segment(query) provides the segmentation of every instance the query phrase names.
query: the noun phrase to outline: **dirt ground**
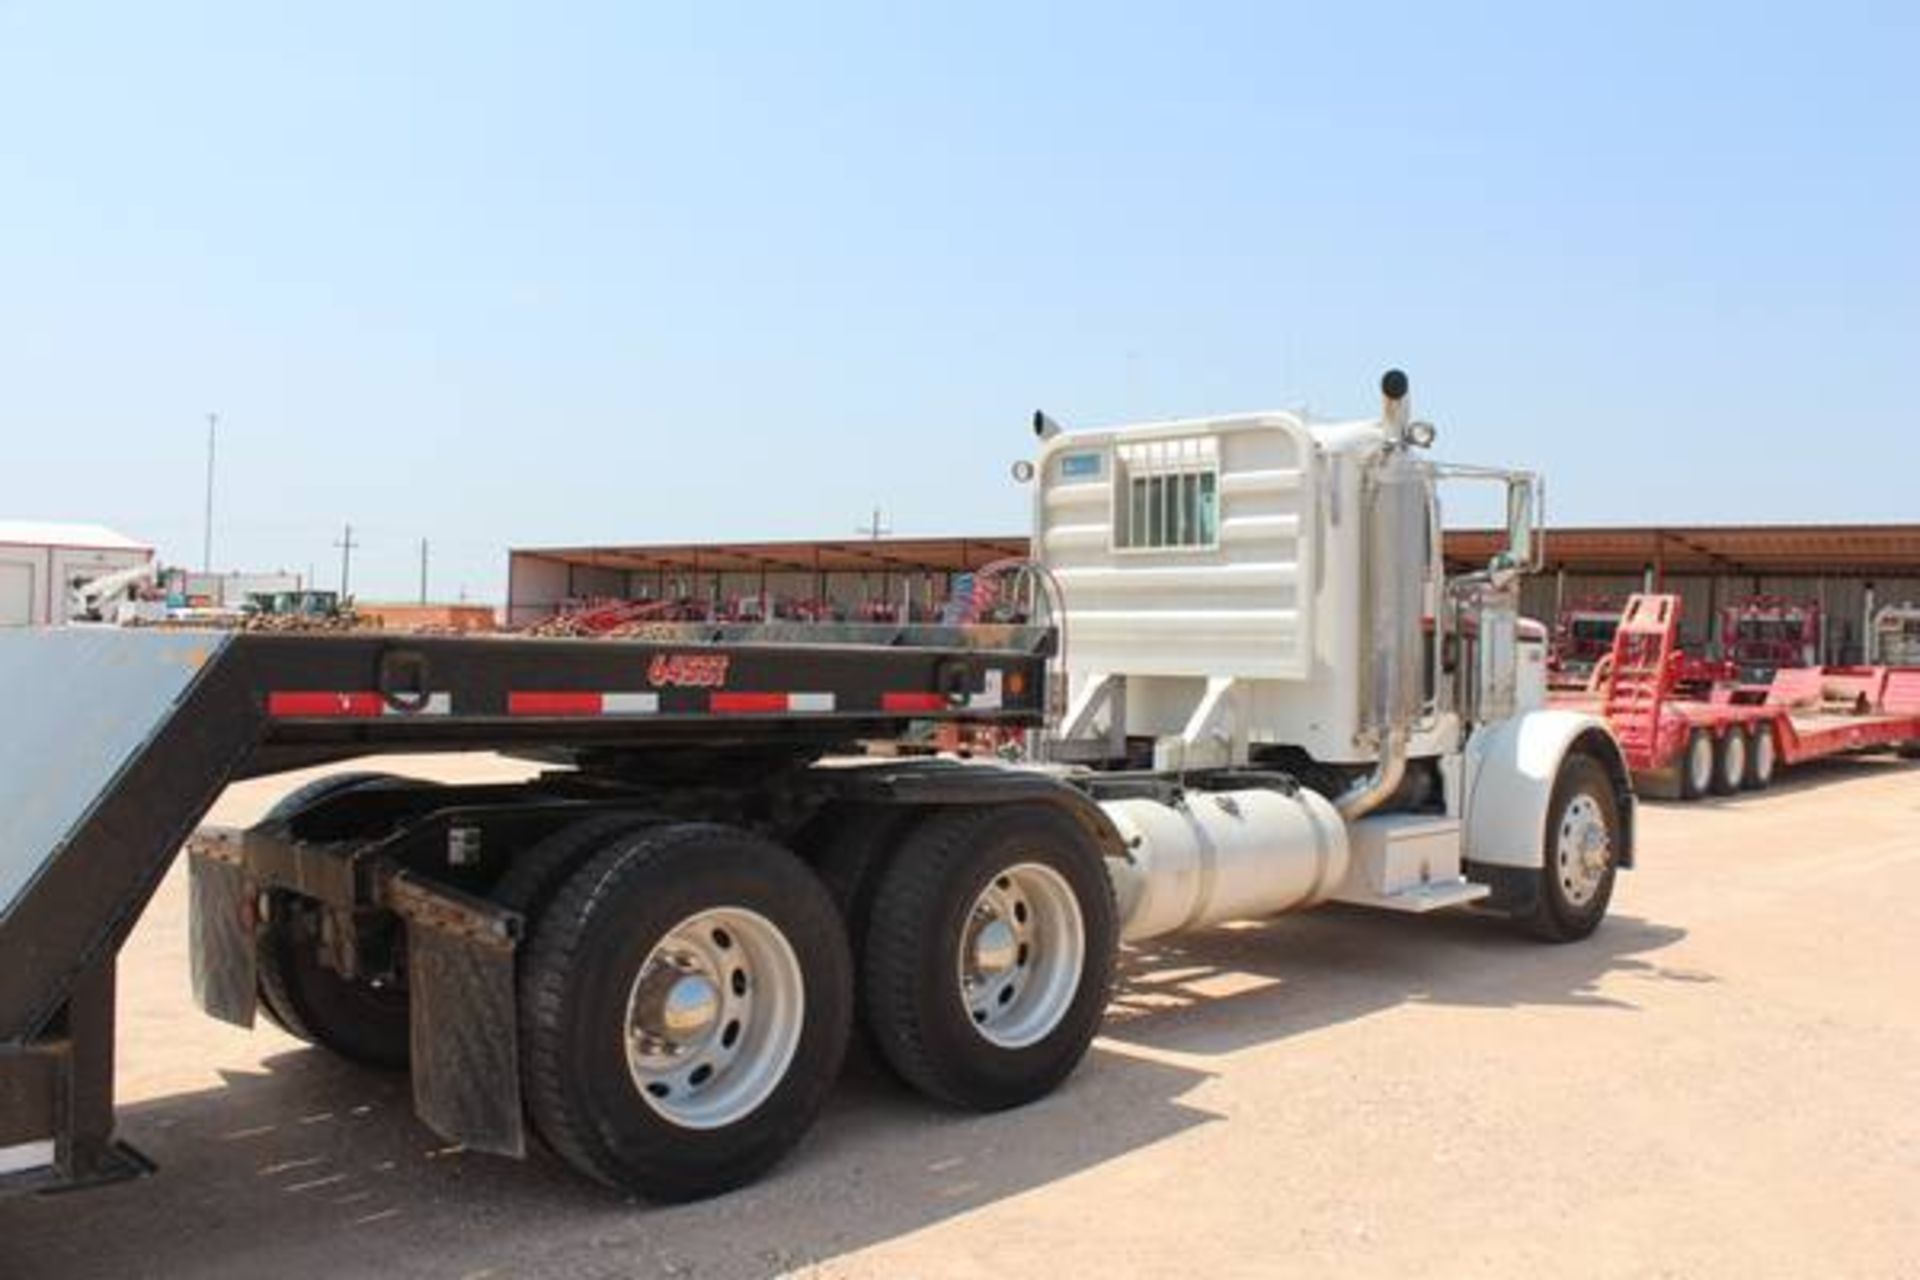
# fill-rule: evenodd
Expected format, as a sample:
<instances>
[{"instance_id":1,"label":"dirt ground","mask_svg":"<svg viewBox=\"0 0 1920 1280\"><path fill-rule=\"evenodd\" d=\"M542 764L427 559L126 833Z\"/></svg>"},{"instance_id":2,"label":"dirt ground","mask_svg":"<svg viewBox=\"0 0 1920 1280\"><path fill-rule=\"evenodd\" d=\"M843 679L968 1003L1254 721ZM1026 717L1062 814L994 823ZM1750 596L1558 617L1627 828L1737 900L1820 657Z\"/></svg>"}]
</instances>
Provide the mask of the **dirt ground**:
<instances>
[{"instance_id":1,"label":"dirt ground","mask_svg":"<svg viewBox=\"0 0 1920 1280\"><path fill-rule=\"evenodd\" d=\"M176 867L123 956L120 1029L122 1134L161 1164L158 1176L90 1193L0 1204L0 1277L431 1277L1060 1276L1920 1276L1920 767L1887 759L1818 766L1761 797L1642 808L1641 869L1622 879L1611 920L1586 944L1543 948L1476 917L1389 918L1341 909L1202 935L1130 957L1106 1034L1062 1092L1025 1110L985 1118L936 1110L855 1061L827 1114L795 1156L759 1185L703 1204L663 1209L620 1201L540 1158L520 1163L451 1150L412 1119L406 1082L347 1067L272 1030L229 1030L192 1010L186 973L184 873ZM291 783L283 779L234 787L213 817L247 821ZM517 765L480 758L405 762L424 777L513 776Z\"/></svg>"}]
</instances>

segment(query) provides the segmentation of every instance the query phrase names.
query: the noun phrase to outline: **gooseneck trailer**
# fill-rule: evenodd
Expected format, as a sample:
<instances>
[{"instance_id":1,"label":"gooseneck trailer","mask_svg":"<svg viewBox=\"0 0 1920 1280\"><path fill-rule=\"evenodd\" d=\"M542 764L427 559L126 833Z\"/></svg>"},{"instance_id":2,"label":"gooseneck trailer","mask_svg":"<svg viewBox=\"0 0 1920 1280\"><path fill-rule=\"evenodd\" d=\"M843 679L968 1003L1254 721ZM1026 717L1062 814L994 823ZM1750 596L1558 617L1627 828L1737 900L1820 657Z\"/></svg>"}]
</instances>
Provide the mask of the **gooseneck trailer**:
<instances>
[{"instance_id":1,"label":"gooseneck trailer","mask_svg":"<svg viewBox=\"0 0 1920 1280\"><path fill-rule=\"evenodd\" d=\"M1516 618L1517 580L1539 557L1537 483L1529 474L1436 465L1396 372L1377 419L1318 425L1284 412L1061 433L1048 419L1034 464L1037 562L1021 570L1022 621L949 626L661 624L642 641L82 630L0 633L0 1186L36 1189L105 1180L146 1166L115 1138L111 1096L114 957L176 853L188 846L194 995L210 1014L246 1026L258 1015L349 1059L410 1073L419 1117L453 1142L514 1156L538 1140L592 1179L657 1198L685 1198L742 1184L794 1147L820 1109L856 1022L900 1079L946 1106L996 1110L1042 1097L1079 1064L1103 1016L1121 943L1339 900L1410 914L1471 905L1562 943L1587 936L1605 916L1616 870L1631 864L1633 799L1627 761L1602 718L1545 705L1545 632ZM325 774L245 830L196 827L231 780L386 753L486 749L550 763L528 783L445 787L374 772ZM1483 571L1448 578L1440 557L1438 488L1456 478L1507 486L1510 548ZM927 720L1026 730L1031 750L1020 762L863 758L859 746Z\"/></svg>"}]
</instances>

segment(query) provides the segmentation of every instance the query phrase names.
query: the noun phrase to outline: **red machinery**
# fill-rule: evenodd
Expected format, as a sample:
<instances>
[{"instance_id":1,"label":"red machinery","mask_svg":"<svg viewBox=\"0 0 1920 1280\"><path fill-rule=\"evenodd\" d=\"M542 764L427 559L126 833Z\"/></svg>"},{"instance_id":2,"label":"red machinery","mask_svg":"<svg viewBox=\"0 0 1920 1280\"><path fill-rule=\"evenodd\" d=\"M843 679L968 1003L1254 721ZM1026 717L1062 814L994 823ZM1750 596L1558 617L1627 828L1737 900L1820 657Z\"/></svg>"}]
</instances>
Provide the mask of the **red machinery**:
<instances>
[{"instance_id":1,"label":"red machinery","mask_svg":"<svg viewBox=\"0 0 1920 1280\"><path fill-rule=\"evenodd\" d=\"M1679 598L1671 595L1634 595L1629 601L1598 684L1599 711L1608 719L1635 774L1657 791L1670 784L1682 799L1769 787L1778 767L1830 755L1893 747L1909 750L1920 744L1920 669L1806 666L1779 669L1760 687L1715 683L1707 697L1688 696L1684 684L1686 661L1677 647Z\"/></svg>"},{"instance_id":2,"label":"red machinery","mask_svg":"<svg viewBox=\"0 0 1920 1280\"><path fill-rule=\"evenodd\" d=\"M1583 688L1598 663L1611 652L1622 609L1621 600L1612 597L1586 596L1569 601L1560 609L1553 629L1548 660L1548 679L1552 687Z\"/></svg>"},{"instance_id":3,"label":"red machinery","mask_svg":"<svg viewBox=\"0 0 1920 1280\"><path fill-rule=\"evenodd\" d=\"M1765 595L1755 595L1727 603L1722 610L1721 642L1723 655L1744 681L1763 682L1782 668L1812 667L1820 662L1821 610L1816 602Z\"/></svg>"}]
</instances>

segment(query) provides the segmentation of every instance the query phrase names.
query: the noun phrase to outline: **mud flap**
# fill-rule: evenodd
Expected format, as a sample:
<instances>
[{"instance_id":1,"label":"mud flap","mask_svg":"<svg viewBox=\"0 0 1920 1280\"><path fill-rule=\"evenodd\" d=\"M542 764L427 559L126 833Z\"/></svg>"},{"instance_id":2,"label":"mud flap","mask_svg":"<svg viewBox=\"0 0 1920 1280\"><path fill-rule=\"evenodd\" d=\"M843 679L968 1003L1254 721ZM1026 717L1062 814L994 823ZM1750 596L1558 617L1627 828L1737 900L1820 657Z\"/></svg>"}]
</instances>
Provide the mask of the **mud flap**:
<instances>
[{"instance_id":1,"label":"mud flap","mask_svg":"<svg viewBox=\"0 0 1920 1280\"><path fill-rule=\"evenodd\" d=\"M189 860L189 930L192 988L196 1004L208 1015L245 1029L254 1025L257 994L256 928L258 921L258 887L238 862L195 848Z\"/></svg>"},{"instance_id":2,"label":"mud flap","mask_svg":"<svg viewBox=\"0 0 1920 1280\"><path fill-rule=\"evenodd\" d=\"M472 1150L521 1157L526 1147L518 1065L515 962L521 917L484 900L400 874L387 885L387 904L407 921L411 1068L416 1114L440 1135Z\"/></svg>"}]
</instances>

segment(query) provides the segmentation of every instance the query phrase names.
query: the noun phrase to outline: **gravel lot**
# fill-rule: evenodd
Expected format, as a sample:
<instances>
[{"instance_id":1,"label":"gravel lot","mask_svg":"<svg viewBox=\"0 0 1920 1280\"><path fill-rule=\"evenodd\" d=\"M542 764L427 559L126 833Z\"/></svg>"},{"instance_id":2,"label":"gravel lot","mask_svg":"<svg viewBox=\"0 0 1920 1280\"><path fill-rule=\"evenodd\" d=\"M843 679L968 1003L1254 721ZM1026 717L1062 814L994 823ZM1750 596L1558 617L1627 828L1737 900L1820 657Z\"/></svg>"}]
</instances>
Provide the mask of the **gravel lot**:
<instances>
[{"instance_id":1,"label":"gravel lot","mask_svg":"<svg viewBox=\"0 0 1920 1280\"><path fill-rule=\"evenodd\" d=\"M1340 909L1211 933L1130 957L1107 1033L1066 1089L1032 1108L988 1118L942 1113L854 1062L827 1115L795 1157L754 1188L696 1206L662 1209L618 1201L541 1158L522 1164L449 1150L411 1118L406 1081L353 1070L270 1029L230 1030L192 1010L186 975L184 870L176 867L123 956L120 1030L122 1134L162 1164L158 1177L85 1194L0 1204L0 1276L450 1277L1211 1275L1920 1276L1920 776L1920 765L1871 758L1809 768L1766 795L1642 810L1642 869L1623 878L1610 922L1588 943L1547 949L1468 916L1405 920ZM404 771L446 778L516 775L518 765L478 758L403 761ZM297 777L233 787L213 817L246 821Z\"/></svg>"}]
</instances>

